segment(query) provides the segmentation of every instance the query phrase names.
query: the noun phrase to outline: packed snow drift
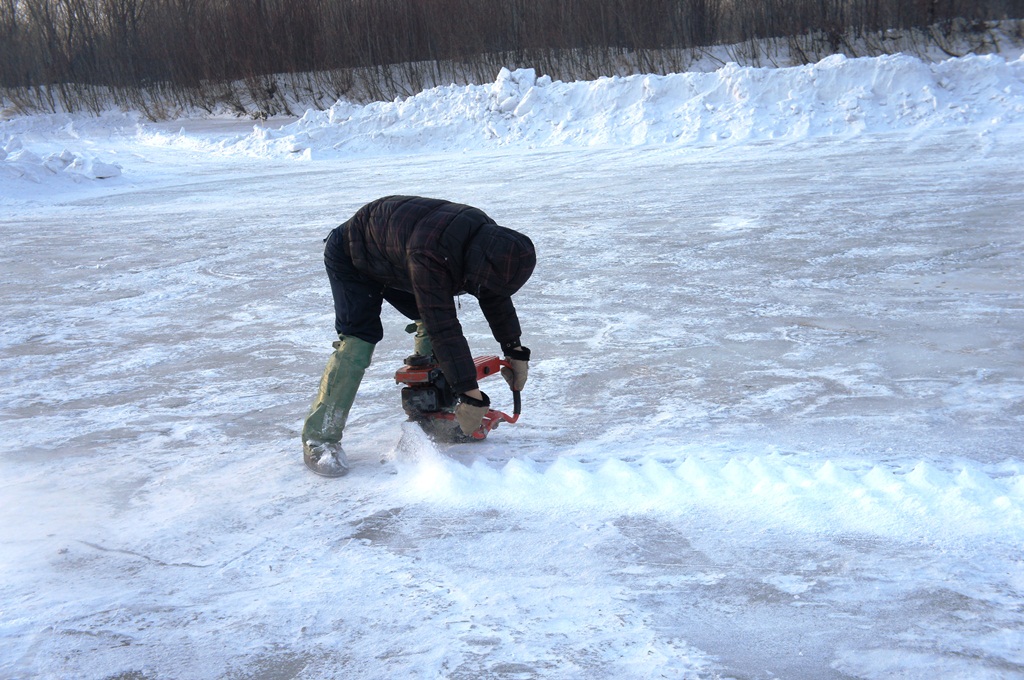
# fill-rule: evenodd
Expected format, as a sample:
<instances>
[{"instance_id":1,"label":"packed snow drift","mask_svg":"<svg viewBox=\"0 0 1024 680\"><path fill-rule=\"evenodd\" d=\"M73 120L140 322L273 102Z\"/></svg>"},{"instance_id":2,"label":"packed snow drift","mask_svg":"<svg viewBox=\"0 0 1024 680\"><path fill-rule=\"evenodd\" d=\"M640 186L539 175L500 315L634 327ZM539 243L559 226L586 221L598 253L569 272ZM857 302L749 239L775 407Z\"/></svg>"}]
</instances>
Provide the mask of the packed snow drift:
<instances>
[{"instance_id":1,"label":"packed snow drift","mask_svg":"<svg viewBox=\"0 0 1024 680\"><path fill-rule=\"evenodd\" d=\"M183 129L174 133L140 122L138 116L110 114L91 120L58 116L35 116L5 122L0 164L6 177L42 181L47 174L73 173L94 179L118 176L118 164L75 150L47 148L35 154L24 147L24 137L36 140L38 130L60 129L73 140L95 129L137 136L139 143L224 154L310 158L343 158L359 155L466 151L483 149L663 145L698 145L845 137L867 133L910 132L916 135L942 128L994 128L1024 120L1024 56L1011 61L997 55L973 56L932 63L904 55L850 59L839 54L812 65L778 69L740 67L733 62L714 72L603 78L590 82L560 83L531 69L503 70L492 85L442 86L402 100L361 105L340 101L327 110L308 110L298 121L276 127L259 124L247 135L196 135Z\"/></svg>"},{"instance_id":2,"label":"packed snow drift","mask_svg":"<svg viewBox=\"0 0 1024 680\"><path fill-rule=\"evenodd\" d=\"M1024 281L1024 59L970 56L934 64L898 55L871 59L830 58L811 66L558 82L528 70L502 71L492 85L436 88L403 100L359 106L345 102L292 119L254 122L212 117L149 123L136 114L15 116L0 121L0 299L5 317L0 336L0 678L1024 678ZM316 477L302 465L299 429L334 339L330 292L322 263L322 237L365 202L388 193L430 195L472 204L535 240L537 272L515 299L533 357L522 417L476 444L438 445L404 419L394 373L412 347L398 312L384 310L385 329L344 434L352 472L340 481ZM464 296L459 317L476 354L498 351L473 299ZM481 386L503 407L511 400L498 378Z\"/></svg>"}]
</instances>

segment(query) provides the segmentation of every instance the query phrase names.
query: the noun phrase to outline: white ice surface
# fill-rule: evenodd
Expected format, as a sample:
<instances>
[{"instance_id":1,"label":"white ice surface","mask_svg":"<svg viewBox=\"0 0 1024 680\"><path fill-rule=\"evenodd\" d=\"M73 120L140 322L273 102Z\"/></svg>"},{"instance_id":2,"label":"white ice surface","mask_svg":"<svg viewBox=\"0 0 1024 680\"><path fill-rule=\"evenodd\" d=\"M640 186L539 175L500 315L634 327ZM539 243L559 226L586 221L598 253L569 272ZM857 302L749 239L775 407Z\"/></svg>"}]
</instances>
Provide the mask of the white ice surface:
<instances>
[{"instance_id":1,"label":"white ice surface","mask_svg":"<svg viewBox=\"0 0 1024 680\"><path fill-rule=\"evenodd\" d=\"M623 678L1024 678L1024 156L1024 64L995 57L962 59L931 66L898 56L779 70L725 68L720 73L552 84L525 72L504 73L488 88L440 88L404 102L334 110L259 127L218 120L149 125L130 115L29 117L0 122L0 305L0 677L5 678ZM390 193L434 195L470 203L535 239L540 257L535 275L516 299L534 358L522 419L479 444L437 448L403 420L392 374L412 344L393 310L345 434L353 472L341 480L318 479L301 465L297 432L333 339L330 295L320 257L322 236L367 200ZM477 353L496 350L475 302L466 297L460 314ZM65 169L88 161L121 170L104 180ZM500 405L505 390L483 384Z\"/></svg>"}]
</instances>

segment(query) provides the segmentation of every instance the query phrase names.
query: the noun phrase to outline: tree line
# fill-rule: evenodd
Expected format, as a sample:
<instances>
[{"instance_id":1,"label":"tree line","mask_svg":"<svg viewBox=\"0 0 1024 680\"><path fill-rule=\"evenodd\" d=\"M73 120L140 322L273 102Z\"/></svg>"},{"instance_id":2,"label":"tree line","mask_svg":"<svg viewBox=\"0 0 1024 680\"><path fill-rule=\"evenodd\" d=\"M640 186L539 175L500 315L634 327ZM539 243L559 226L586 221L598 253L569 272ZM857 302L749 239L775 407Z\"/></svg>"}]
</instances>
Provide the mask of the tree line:
<instances>
[{"instance_id":1,"label":"tree line","mask_svg":"<svg viewBox=\"0 0 1024 680\"><path fill-rule=\"evenodd\" d=\"M269 115L288 111L289 102L328 106L341 96L364 100L393 98L439 84L491 81L501 67L532 67L559 80L571 80L637 72L661 73L685 70L706 45L746 45L746 60L770 59L773 44L807 62L837 51L889 51L884 40L894 30L939 47L956 31L984 34L988 21L1024 17L1024 0L0 0L0 92L5 104L28 110L101 110L112 104L141 109L156 118L172 107L213 107L227 103L241 112Z\"/></svg>"}]
</instances>

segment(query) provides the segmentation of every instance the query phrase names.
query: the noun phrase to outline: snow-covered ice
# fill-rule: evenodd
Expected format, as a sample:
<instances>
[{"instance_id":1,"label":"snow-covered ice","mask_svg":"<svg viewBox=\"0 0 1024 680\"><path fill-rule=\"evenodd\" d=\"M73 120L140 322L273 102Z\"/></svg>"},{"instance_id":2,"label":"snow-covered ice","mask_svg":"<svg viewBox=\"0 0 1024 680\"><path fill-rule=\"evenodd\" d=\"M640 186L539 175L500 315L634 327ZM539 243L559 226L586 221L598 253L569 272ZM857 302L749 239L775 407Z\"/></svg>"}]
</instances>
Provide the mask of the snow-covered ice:
<instances>
[{"instance_id":1,"label":"snow-covered ice","mask_svg":"<svg viewBox=\"0 0 1024 680\"><path fill-rule=\"evenodd\" d=\"M334 108L258 125L214 119L149 124L133 114L21 116L0 122L0 299L5 317L0 334L0 678L164 678L1013 678L1024 677L1024 156L1024 60L989 56L927 64L908 57L827 60L807 67L556 82L529 71L502 72L491 86L437 88L403 101ZM297 433L333 340L330 295L320 256L324 234L369 199L391 193L429 194L469 203L535 239L538 271L516 299L534 358L520 423L502 426L483 443L438 448L403 419L393 373L412 345L396 312L385 310L385 332L345 433L353 473L339 481L317 478L303 467ZM472 347L480 354L496 350L474 301L465 298L460 312ZM484 383L496 404L508 393Z\"/></svg>"}]
</instances>

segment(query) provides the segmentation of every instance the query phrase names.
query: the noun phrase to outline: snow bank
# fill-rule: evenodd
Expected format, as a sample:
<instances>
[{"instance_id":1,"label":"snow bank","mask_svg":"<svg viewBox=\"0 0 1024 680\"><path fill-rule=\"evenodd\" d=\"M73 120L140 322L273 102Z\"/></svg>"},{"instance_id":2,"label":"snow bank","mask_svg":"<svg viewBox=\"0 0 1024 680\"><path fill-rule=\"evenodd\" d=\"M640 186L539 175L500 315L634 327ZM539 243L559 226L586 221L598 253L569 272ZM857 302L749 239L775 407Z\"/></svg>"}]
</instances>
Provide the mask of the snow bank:
<instances>
[{"instance_id":1,"label":"snow bank","mask_svg":"<svg viewBox=\"0 0 1024 680\"><path fill-rule=\"evenodd\" d=\"M935 63L904 55L850 59L837 54L813 65L785 68L755 68L729 64L713 72L602 78L568 83L537 75L532 69L502 70L493 84L437 87L405 99L361 105L340 101L326 110L309 110L299 119L277 127L262 123L251 129L239 120L181 120L166 124L150 124L132 112L108 112L96 118L63 114L19 117L0 122L0 178L44 183L48 178L100 179L117 176L123 168L91 154L69 151L84 138L104 138L112 148L129 144L136 155L140 146L190 154L311 159L521 148L662 145L697 146L752 143L771 140L797 141L826 136L844 137L893 131L916 133L968 128L983 132L1024 121L1024 56L1011 61L997 55L971 56Z\"/></svg>"},{"instance_id":2,"label":"snow bank","mask_svg":"<svg viewBox=\"0 0 1024 680\"><path fill-rule=\"evenodd\" d=\"M493 85L438 87L400 101L360 105L341 101L325 111L309 110L300 120L276 129L258 127L246 136L215 142L221 152L255 155L296 155L307 158L402 152L445 152L481 148L669 144L703 144L790 140L878 132L973 127L987 129L1024 120L1024 57L1009 62L1000 56L971 56L934 63L903 55L850 59L837 54L813 65L779 69L742 67L731 63L715 72L602 78L594 81L566 83L536 76L534 70L501 71Z\"/></svg>"},{"instance_id":3,"label":"snow bank","mask_svg":"<svg viewBox=\"0 0 1024 680\"><path fill-rule=\"evenodd\" d=\"M23 179L39 184L52 177L59 176L78 181L86 179L106 179L120 176L122 170L119 165L102 161L89 154L75 153L66 149L42 156L24 147L20 137L12 137L4 142L0 149L0 179Z\"/></svg>"}]
</instances>

